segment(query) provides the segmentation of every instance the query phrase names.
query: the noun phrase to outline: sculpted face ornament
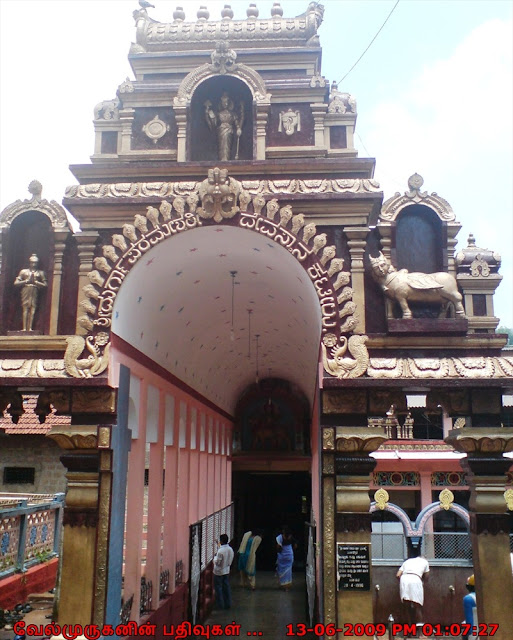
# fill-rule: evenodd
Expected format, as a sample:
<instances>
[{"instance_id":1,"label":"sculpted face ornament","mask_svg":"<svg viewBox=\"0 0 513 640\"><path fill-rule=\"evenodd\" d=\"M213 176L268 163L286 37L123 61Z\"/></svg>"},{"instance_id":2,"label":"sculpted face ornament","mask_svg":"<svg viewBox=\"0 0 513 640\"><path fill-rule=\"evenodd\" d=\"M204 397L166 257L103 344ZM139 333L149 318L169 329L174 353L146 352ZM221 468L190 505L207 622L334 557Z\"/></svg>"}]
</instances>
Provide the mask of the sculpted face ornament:
<instances>
[{"instance_id":1,"label":"sculpted face ornament","mask_svg":"<svg viewBox=\"0 0 513 640\"><path fill-rule=\"evenodd\" d=\"M410 301L429 302L442 304L441 315L446 314L449 304L454 305L455 313L457 317L465 317L465 311L462 304L462 296L459 292L455 278L450 274L443 272L436 272L431 274L417 273L410 273L405 268L397 271L381 252L377 258L370 257L372 272L373 277L380 285L386 297L399 303L403 318L412 318L412 313L408 303Z\"/></svg>"},{"instance_id":2,"label":"sculpted face ornament","mask_svg":"<svg viewBox=\"0 0 513 640\"><path fill-rule=\"evenodd\" d=\"M213 218L215 222L220 222L224 219L233 217L240 209L237 205L237 201L240 191L240 183L229 177L226 169L215 168L208 171L208 178L202 182L198 190L201 203L201 207L198 208L197 212L201 217L206 219Z\"/></svg>"},{"instance_id":3,"label":"sculpted face ornament","mask_svg":"<svg viewBox=\"0 0 513 640\"><path fill-rule=\"evenodd\" d=\"M301 119L299 111L294 111L290 108L286 111L280 112L280 118L278 130L280 132L284 131L286 135L290 136L294 134L296 130L301 132Z\"/></svg>"}]
</instances>

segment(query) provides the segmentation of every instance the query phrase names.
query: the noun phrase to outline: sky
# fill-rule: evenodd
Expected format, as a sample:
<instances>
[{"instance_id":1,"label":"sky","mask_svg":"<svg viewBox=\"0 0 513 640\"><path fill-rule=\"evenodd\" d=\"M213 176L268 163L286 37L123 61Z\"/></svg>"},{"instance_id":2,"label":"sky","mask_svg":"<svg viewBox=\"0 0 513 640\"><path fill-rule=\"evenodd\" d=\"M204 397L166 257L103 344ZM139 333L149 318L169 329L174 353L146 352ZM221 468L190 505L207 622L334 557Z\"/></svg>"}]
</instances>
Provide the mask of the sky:
<instances>
[{"instance_id":1,"label":"sky","mask_svg":"<svg viewBox=\"0 0 513 640\"><path fill-rule=\"evenodd\" d=\"M513 327L513 47L512 2L508 0L401 0L376 40L355 68L347 73L372 40L395 5L396 0L325 0L324 22L319 31L323 51L322 72L328 81L341 81L338 89L353 94L359 106L355 142L360 157L376 157L375 175L387 198L407 189L407 177L416 172L424 177L424 189L449 201L462 227L457 248L466 247L469 232L474 234L478 246L498 251L502 257L502 282L495 297L495 314L505 326ZM15 200L29 197L27 186L33 178L43 183L43 197L61 202L66 186L77 183L67 167L71 164L88 163L94 147L93 110L97 103L114 97L119 83L133 76L127 57L130 43L136 39L132 13L138 6L137 0L0 0L0 210ZM200 4L206 4L213 19L218 17L224 2L155 0L149 15L160 22L169 22L178 3L184 7L187 20L194 20ZM305 11L309 1L281 0L285 18ZM236 18L244 18L249 1L231 1ZM269 17L272 2L256 0L261 17Z\"/></svg>"}]
</instances>

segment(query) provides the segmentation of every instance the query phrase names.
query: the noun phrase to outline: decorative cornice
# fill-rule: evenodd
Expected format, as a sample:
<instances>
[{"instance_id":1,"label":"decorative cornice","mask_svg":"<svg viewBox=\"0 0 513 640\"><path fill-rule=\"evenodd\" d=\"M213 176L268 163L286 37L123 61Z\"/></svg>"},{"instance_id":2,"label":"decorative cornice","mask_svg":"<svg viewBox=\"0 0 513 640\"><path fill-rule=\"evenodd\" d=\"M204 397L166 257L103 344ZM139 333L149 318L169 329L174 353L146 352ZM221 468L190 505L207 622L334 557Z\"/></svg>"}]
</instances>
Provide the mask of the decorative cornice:
<instances>
[{"instance_id":1,"label":"decorative cornice","mask_svg":"<svg viewBox=\"0 0 513 640\"><path fill-rule=\"evenodd\" d=\"M392 379L405 378L423 379L478 378L513 378L513 357L470 356L472 357L454 358L370 358L370 363L366 374L372 378L388 378Z\"/></svg>"},{"instance_id":2,"label":"decorative cornice","mask_svg":"<svg viewBox=\"0 0 513 640\"><path fill-rule=\"evenodd\" d=\"M136 44L132 46L130 53L136 55L147 52L151 53L192 49L206 49L219 40L228 40L236 42L238 48L250 47L305 46L319 46L317 31L322 22L324 10L322 5L312 2L304 13L294 18L284 18L277 14L268 19L259 19L252 17L246 20L233 20L226 17L219 21L212 21L202 17L195 22L186 22L179 18L170 23L161 23L150 18L144 9L133 12L136 23Z\"/></svg>"},{"instance_id":3,"label":"decorative cornice","mask_svg":"<svg viewBox=\"0 0 513 640\"><path fill-rule=\"evenodd\" d=\"M54 426L46 435L56 442L62 449L69 450L79 449L82 450L96 450L98 445L97 427L90 425L67 425L63 426Z\"/></svg>"},{"instance_id":4,"label":"decorative cornice","mask_svg":"<svg viewBox=\"0 0 513 640\"><path fill-rule=\"evenodd\" d=\"M383 429L370 427L354 427L350 428L340 427L336 427L336 438L335 447L336 451L341 452L354 454L355 453L370 453L377 450L387 439Z\"/></svg>"},{"instance_id":5,"label":"decorative cornice","mask_svg":"<svg viewBox=\"0 0 513 640\"><path fill-rule=\"evenodd\" d=\"M67 186L65 193L65 199L88 200L134 198L150 198L154 199L174 197L187 197L196 192L200 183L195 181L183 181L179 182L139 182L117 183L97 183ZM322 193L329 194L344 193L361 194L381 193L380 184L374 179L293 179L287 178L282 180L242 180L241 184L243 189L252 195L282 195L286 196L299 194L310 195Z\"/></svg>"},{"instance_id":6,"label":"decorative cornice","mask_svg":"<svg viewBox=\"0 0 513 640\"><path fill-rule=\"evenodd\" d=\"M489 428L481 428L465 427L461 429L454 429L449 432L449 436L445 439L447 443L451 445L458 451L473 455L492 456L496 455L501 458L502 454L513 451L513 428L502 428L497 430Z\"/></svg>"},{"instance_id":7,"label":"decorative cornice","mask_svg":"<svg viewBox=\"0 0 513 640\"><path fill-rule=\"evenodd\" d=\"M0 359L0 378L67 378L63 359Z\"/></svg>"}]
</instances>

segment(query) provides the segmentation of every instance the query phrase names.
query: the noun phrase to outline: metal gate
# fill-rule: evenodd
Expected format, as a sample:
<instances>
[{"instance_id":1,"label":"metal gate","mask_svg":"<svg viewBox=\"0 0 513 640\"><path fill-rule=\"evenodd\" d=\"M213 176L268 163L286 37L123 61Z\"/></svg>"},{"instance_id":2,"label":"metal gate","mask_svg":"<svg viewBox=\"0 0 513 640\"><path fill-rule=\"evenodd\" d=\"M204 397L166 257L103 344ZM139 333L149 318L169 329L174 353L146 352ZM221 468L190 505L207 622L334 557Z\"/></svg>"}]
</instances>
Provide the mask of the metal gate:
<instances>
[{"instance_id":1,"label":"metal gate","mask_svg":"<svg viewBox=\"0 0 513 640\"><path fill-rule=\"evenodd\" d=\"M316 580L316 556L315 552L316 534L316 528L314 524L309 523L305 523L306 555L305 565L306 569L305 573L306 583L306 604L308 624L310 628L314 626L315 618Z\"/></svg>"}]
</instances>

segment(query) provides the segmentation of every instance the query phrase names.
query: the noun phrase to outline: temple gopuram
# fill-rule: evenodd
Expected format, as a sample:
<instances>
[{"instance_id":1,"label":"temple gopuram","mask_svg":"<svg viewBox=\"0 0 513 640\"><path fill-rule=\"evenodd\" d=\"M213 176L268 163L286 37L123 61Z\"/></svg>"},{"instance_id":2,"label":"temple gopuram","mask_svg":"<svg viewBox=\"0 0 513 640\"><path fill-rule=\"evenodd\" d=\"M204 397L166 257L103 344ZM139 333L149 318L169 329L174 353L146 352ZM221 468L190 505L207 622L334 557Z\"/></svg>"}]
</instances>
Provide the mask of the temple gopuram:
<instances>
[{"instance_id":1,"label":"temple gopuram","mask_svg":"<svg viewBox=\"0 0 513 640\"><path fill-rule=\"evenodd\" d=\"M150 7L134 10L135 40L128 55L134 77L124 79L94 110L91 163L70 166L76 182L55 200L46 200L37 179L29 185L30 198L17 200L0 212L0 411L17 424L29 410L46 430L66 480L54 621L60 625L157 624L157 639L165 626L207 621L214 604L213 561L220 535L226 533L237 549L243 533L257 526L263 539L257 558L259 570L274 570L276 536L286 523L298 542L295 567L305 580L305 624L334 625L340 638L345 625L404 621L395 573L406 557L420 552L429 560L431 577L423 620L443 626L461 622L465 580L474 572L479 623L498 624L497 640L512 638L513 584L510 556L513 527L513 397L513 354L494 314L494 294L501 281L501 257L472 234L456 251L462 216L412 169L401 192L386 200L374 175L375 159L360 157L353 141L358 111L356 98L322 75L319 34L325 7L312 1L298 17L287 17L277 1L266 18L250 3L246 19L236 19L229 4L214 18L204 6L192 17L178 7L166 23L153 20ZM11 452L12 434L2 438L1 471L26 465ZM5 519L0 559L11 551ZM78 220L80 231L72 231L67 214ZM25 434L26 456L34 445Z\"/></svg>"}]
</instances>

